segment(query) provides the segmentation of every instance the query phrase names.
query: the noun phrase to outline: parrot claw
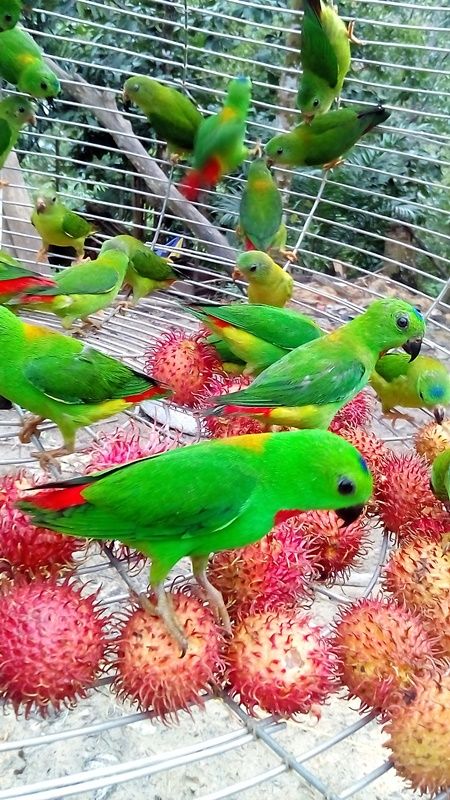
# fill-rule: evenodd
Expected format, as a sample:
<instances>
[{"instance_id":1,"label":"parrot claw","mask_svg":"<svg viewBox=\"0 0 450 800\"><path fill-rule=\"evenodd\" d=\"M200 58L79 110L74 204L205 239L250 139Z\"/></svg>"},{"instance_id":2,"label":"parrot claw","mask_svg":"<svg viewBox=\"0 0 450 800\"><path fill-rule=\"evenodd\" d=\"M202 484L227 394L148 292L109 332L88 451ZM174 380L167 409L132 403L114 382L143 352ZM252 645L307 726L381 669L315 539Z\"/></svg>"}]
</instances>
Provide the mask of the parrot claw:
<instances>
[{"instance_id":1,"label":"parrot claw","mask_svg":"<svg viewBox=\"0 0 450 800\"><path fill-rule=\"evenodd\" d=\"M384 416L392 420L394 426L395 422L401 419L405 420L413 424L415 419L410 415L406 413L401 412L394 409L394 410L385 411Z\"/></svg>"},{"instance_id":2,"label":"parrot claw","mask_svg":"<svg viewBox=\"0 0 450 800\"><path fill-rule=\"evenodd\" d=\"M123 299L117 302L115 307L118 311L120 313L124 314L132 307L136 304L133 300L127 299Z\"/></svg>"},{"instance_id":3,"label":"parrot claw","mask_svg":"<svg viewBox=\"0 0 450 800\"><path fill-rule=\"evenodd\" d=\"M42 246L38 251L36 255L36 262L39 263L43 261L47 258L48 249L46 246Z\"/></svg>"},{"instance_id":4,"label":"parrot claw","mask_svg":"<svg viewBox=\"0 0 450 800\"><path fill-rule=\"evenodd\" d=\"M61 446L63 447L52 449L54 450L32 452L32 456L38 460L42 470L48 472L51 468L55 469L59 472L61 472L61 465L57 459L64 456L69 455L74 451L66 446Z\"/></svg>"},{"instance_id":5,"label":"parrot claw","mask_svg":"<svg viewBox=\"0 0 450 800\"><path fill-rule=\"evenodd\" d=\"M257 158L261 158L263 154L263 152L262 145L260 140L257 140L254 146L248 150L248 155L250 156L254 156Z\"/></svg>"},{"instance_id":6,"label":"parrot claw","mask_svg":"<svg viewBox=\"0 0 450 800\"><path fill-rule=\"evenodd\" d=\"M356 37L354 33L355 24L355 20L351 20L348 24L347 30L347 34L350 42L357 45L363 46L367 43L366 42Z\"/></svg>"},{"instance_id":7,"label":"parrot claw","mask_svg":"<svg viewBox=\"0 0 450 800\"><path fill-rule=\"evenodd\" d=\"M172 165L177 166L180 162L182 158L181 154L177 153L169 153L169 161Z\"/></svg>"},{"instance_id":8,"label":"parrot claw","mask_svg":"<svg viewBox=\"0 0 450 800\"><path fill-rule=\"evenodd\" d=\"M197 582L205 591L210 607L217 621L222 624L225 631L228 635L232 636L232 628L230 618L221 592L211 584L207 577L205 559L199 558L191 557L193 568L193 572Z\"/></svg>"},{"instance_id":9,"label":"parrot claw","mask_svg":"<svg viewBox=\"0 0 450 800\"><path fill-rule=\"evenodd\" d=\"M2 189L8 187L10 185L9 182L2 179L0 179L0 189Z\"/></svg>"},{"instance_id":10,"label":"parrot claw","mask_svg":"<svg viewBox=\"0 0 450 800\"><path fill-rule=\"evenodd\" d=\"M296 253L292 251L289 251L283 248L279 250L280 254L284 257L290 262L295 262L299 259Z\"/></svg>"},{"instance_id":11,"label":"parrot claw","mask_svg":"<svg viewBox=\"0 0 450 800\"><path fill-rule=\"evenodd\" d=\"M170 593L165 592L164 584L160 583L155 588L157 599L156 606L149 601L148 596L144 593L139 593L139 601L142 608L149 614L153 616L158 616L164 623L171 636L176 640L180 647L181 653L180 658L184 657L187 651L188 645L188 641L178 624L174 612Z\"/></svg>"},{"instance_id":12,"label":"parrot claw","mask_svg":"<svg viewBox=\"0 0 450 800\"><path fill-rule=\"evenodd\" d=\"M39 416L32 416L25 420L22 426L21 430L19 434L19 439L21 443L26 444L30 443L32 436L36 434L38 426L44 421L44 418Z\"/></svg>"},{"instance_id":13,"label":"parrot claw","mask_svg":"<svg viewBox=\"0 0 450 800\"><path fill-rule=\"evenodd\" d=\"M340 157L324 164L323 165L323 170L326 171L333 169L339 166L344 163L345 159L344 159Z\"/></svg>"}]
</instances>

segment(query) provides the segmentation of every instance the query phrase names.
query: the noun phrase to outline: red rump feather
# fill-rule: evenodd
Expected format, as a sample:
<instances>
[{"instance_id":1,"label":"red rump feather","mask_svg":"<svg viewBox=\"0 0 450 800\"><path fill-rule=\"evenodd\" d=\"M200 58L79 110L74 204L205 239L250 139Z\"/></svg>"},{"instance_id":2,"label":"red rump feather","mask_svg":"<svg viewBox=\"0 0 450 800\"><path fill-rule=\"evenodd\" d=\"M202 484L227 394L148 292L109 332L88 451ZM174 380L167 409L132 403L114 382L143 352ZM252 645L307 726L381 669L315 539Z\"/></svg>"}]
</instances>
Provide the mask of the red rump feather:
<instances>
[{"instance_id":1,"label":"red rump feather","mask_svg":"<svg viewBox=\"0 0 450 800\"><path fill-rule=\"evenodd\" d=\"M57 286L53 280L49 279L31 276L27 276L25 277L15 278L7 280L0 280L0 296L13 293L19 293L22 291L39 287L52 287Z\"/></svg>"},{"instance_id":2,"label":"red rump feather","mask_svg":"<svg viewBox=\"0 0 450 800\"><path fill-rule=\"evenodd\" d=\"M38 295L26 294L19 298L21 305L31 304L36 302L43 303L47 302L48 303L52 302L55 298L55 295Z\"/></svg>"},{"instance_id":3,"label":"red rump feather","mask_svg":"<svg viewBox=\"0 0 450 800\"><path fill-rule=\"evenodd\" d=\"M160 397L163 395L167 394L167 390L164 390L161 386L157 384L158 385L151 385L145 390L137 394L124 397L124 401L135 403L139 402L143 400L148 399L157 395Z\"/></svg>"},{"instance_id":4,"label":"red rump feather","mask_svg":"<svg viewBox=\"0 0 450 800\"><path fill-rule=\"evenodd\" d=\"M222 172L220 161L216 158L212 158L199 170L193 169L186 175L181 184L180 190L184 197L191 202L197 201L201 189L206 188L214 187L221 178Z\"/></svg>"},{"instance_id":5,"label":"red rump feather","mask_svg":"<svg viewBox=\"0 0 450 800\"><path fill-rule=\"evenodd\" d=\"M38 508L58 511L85 504L88 501L81 495L82 491L90 484L86 483L81 485L71 486L45 490L33 495L27 495L24 499Z\"/></svg>"},{"instance_id":6,"label":"red rump feather","mask_svg":"<svg viewBox=\"0 0 450 800\"><path fill-rule=\"evenodd\" d=\"M223 412L226 414L256 414L264 416L269 416L273 408L261 407L252 407L248 406L242 407L235 405L228 405L223 407Z\"/></svg>"},{"instance_id":7,"label":"red rump feather","mask_svg":"<svg viewBox=\"0 0 450 800\"><path fill-rule=\"evenodd\" d=\"M248 251L256 250L257 249L250 239L246 237L245 240L245 250Z\"/></svg>"}]
</instances>

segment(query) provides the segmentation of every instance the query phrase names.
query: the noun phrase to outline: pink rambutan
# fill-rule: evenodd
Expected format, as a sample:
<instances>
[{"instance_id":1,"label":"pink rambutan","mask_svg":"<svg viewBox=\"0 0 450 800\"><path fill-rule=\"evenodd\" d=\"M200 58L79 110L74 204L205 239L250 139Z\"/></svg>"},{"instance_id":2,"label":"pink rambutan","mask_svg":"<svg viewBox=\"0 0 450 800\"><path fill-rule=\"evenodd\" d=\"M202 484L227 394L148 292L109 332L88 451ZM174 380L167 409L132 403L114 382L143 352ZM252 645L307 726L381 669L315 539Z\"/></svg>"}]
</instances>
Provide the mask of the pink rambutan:
<instances>
[{"instance_id":1,"label":"pink rambutan","mask_svg":"<svg viewBox=\"0 0 450 800\"><path fill-rule=\"evenodd\" d=\"M441 423L437 423L433 421L422 427L416 434L414 438L414 444L417 452L425 457L431 463L442 452L450 447L450 420L445 420Z\"/></svg>"},{"instance_id":2,"label":"pink rambutan","mask_svg":"<svg viewBox=\"0 0 450 800\"><path fill-rule=\"evenodd\" d=\"M377 476L381 463L383 457L389 454L390 450L378 436L372 432L367 431L361 427L350 427L339 430L339 435L354 445L365 459L373 475L376 483Z\"/></svg>"},{"instance_id":3,"label":"pink rambutan","mask_svg":"<svg viewBox=\"0 0 450 800\"><path fill-rule=\"evenodd\" d=\"M443 506L435 497L430 486L429 466L425 458L414 452L405 452L397 453L392 451L383 456L379 465L378 478L375 489L375 498L377 502L377 510L385 528L401 537L403 531L407 531L415 521L423 517L436 518L442 517L444 512Z\"/></svg>"},{"instance_id":4,"label":"pink rambutan","mask_svg":"<svg viewBox=\"0 0 450 800\"><path fill-rule=\"evenodd\" d=\"M26 490L34 486L33 476L25 471L21 470L17 472L0 478L0 572L12 575L19 573L26 575L56 575L74 567L74 554L85 547L85 541L70 536L66 536L44 528L34 526L27 515L15 507L15 503Z\"/></svg>"},{"instance_id":5,"label":"pink rambutan","mask_svg":"<svg viewBox=\"0 0 450 800\"><path fill-rule=\"evenodd\" d=\"M441 542L446 533L450 531L450 515L444 509L442 513L434 517L422 517L407 524L402 527L400 533L402 542L411 540L415 541L419 541Z\"/></svg>"},{"instance_id":6,"label":"pink rambutan","mask_svg":"<svg viewBox=\"0 0 450 800\"><path fill-rule=\"evenodd\" d=\"M202 420L202 431L203 435L209 438L224 438L232 436L264 432L265 428L260 422L245 416L237 416L235 417L207 417ZM198 399L200 407L206 406L212 397L222 394L238 391L248 386L251 382L250 376L228 376L219 374L213 376L204 387Z\"/></svg>"},{"instance_id":7,"label":"pink rambutan","mask_svg":"<svg viewBox=\"0 0 450 800\"><path fill-rule=\"evenodd\" d=\"M337 574L345 572L350 567L355 564L357 557L362 554L367 534L365 522L361 517L347 526L335 511L310 511L304 512L293 518L292 522L301 541L307 542L315 551L314 564L317 568L319 578L330 582L334 580Z\"/></svg>"},{"instance_id":8,"label":"pink rambutan","mask_svg":"<svg viewBox=\"0 0 450 800\"><path fill-rule=\"evenodd\" d=\"M412 788L433 796L450 788L450 674L437 674L420 680L391 711L383 730L389 737L384 746L391 750L391 759L398 774L407 780Z\"/></svg>"},{"instance_id":9,"label":"pink rambutan","mask_svg":"<svg viewBox=\"0 0 450 800\"><path fill-rule=\"evenodd\" d=\"M11 702L16 712L22 707L27 716L33 708L45 717L50 710L73 706L78 698L85 697L87 689L93 686L100 664L106 652L105 623L96 607L96 595L82 596L82 590L72 583L57 583L53 578L45 580L37 578L30 582L24 581L2 585L0 595L0 698Z\"/></svg>"},{"instance_id":10,"label":"pink rambutan","mask_svg":"<svg viewBox=\"0 0 450 800\"><path fill-rule=\"evenodd\" d=\"M96 434L96 438L90 446L89 461L86 467L86 472L99 471L153 455L172 449L178 445L177 439L168 435L166 431L156 427L143 430L133 424L125 428L118 428L113 431L101 431Z\"/></svg>"},{"instance_id":11,"label":"pink rambutan","mask_svg":"<svg viewBox=\"0 0 450 800\"><path fill-rule=\"evenodd\" d=\"M221 362L214 348L206 343L201 332L189 333L181 328L173 328L159 337L147 350L145 366L148 374L173 390L173 394L170 399L175 403L192 407L197 406L197 399L205 384L216 372L221 372Z\"/></svg>"},{"instance_id":12,"label":"pink rambutan","mask_svg":"<svg viewBox=\"0 0 450 800\"><path fill-rule=\"evenodd\" d=\"M236 629L226 654L226 679L232 695L239 695L241 702L251 714L257 706L266 712L287 717L310 713L320 716L320 707L334 688L333 670L334 660L329 644L320 627L313 624L307 613L294 612L291 608L277 611L267 611L252 615L242 620Z\"/></svg>"},{"instance_id":13,"label":"pink rambutan","mask_svg":"<svg viewBox=\"0 0 450 800\"><path fill-rule=\"evenodd\" d=\"M249 615L264 610L274 610L280 607L293 605L301 598L305 598L311 593L307 583L316 577L314 545L298 537L291 519L277 526L259 541L241 549L220 552L214 555L209 565L209 579L221 592L231 616L238 621Z\"/></svg>"},{"instance_id":14,"label":"pink rambutan","mask_svg":"<svg viewBox=\"0 0 450 800\"><path fill-rule=\"evenodd\" d=\"M210 610L194 597L177 591L170 596L176 617L188 640L187 653L180 659L180 646L167 630L163 621L140 608L132 611L121 628L116 642L117 654L117 672L113 687L119 696L136 703L139 709L146 711L152 709L166 721L177 717L177 710L188 709L191 704L204 705L202 693L215 683L215 674L222 669L220 633Z\"/></svg>"},{"instance_id":15,"label":"pink rambutan","mask_svg":"<svg viewBox=\"0 0 450 800\"><path fill-rule=\"evenodd\" d=\"M336 621L332 647L338 660L338 675L342 686L347 687L349 698L360 698L362 708L371 707L383 710L395 701L399 693L413 685L416 679L436 669L436 649L434 641L426 631L420 616L395 601L364 598L342 609Z\"/></svg>"},{"instance_id":16,"label":"pink rambutan","mask_svg":"<svg viewBox=\"0 0 450 800\"><path fill-rule=\"evenodd\" d=\"M341 409L334 417L329 427L332 432L340 434L342 430L349 428L363 427L371 421L373 412L373 400L371 396L366 390L360 392Z\"/></svg>"}]
</instances>

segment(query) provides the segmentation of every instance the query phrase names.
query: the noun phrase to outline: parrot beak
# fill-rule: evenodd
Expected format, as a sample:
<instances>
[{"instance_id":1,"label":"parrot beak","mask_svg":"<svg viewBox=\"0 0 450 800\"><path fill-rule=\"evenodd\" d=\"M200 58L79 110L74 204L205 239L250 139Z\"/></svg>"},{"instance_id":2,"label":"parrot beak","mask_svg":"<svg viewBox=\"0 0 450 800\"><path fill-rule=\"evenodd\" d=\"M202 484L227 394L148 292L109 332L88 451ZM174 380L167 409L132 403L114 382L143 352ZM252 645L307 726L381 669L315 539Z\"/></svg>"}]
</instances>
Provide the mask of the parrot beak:
<instances>
[{"instance_id":1,"label":"parrot beak","mask_svg":"<svg viewBox=\"0 0 450 800\"><path fill-rule=\"evenodd\" d=\"M33 112L27 119L28 123L34 126L37 124L37 120L35 115Z\"/></svg>"},{"instance_id":2,"label":"parrot beak","mask_svg":"<svg viewBox=\"0 0 450 800\"><path fill-rule=\"evenodd\" d=\"M233 270L232 275L233 280L245 279L244 278L244 276L236 266Z\"/></svg>"},{"instance_id":3,"label":"parrot beak","mask_svg":"<svg viewBox=\"0 0 450 800\"><path fill-rule=\"evenodd\" d=\"M128 111L130 107L131 103L131 101L130 97L125 89L124 88L122 95L123 106L125 111Z\"/></svg>"},{"instance_id":4,"label":"parrot beak","mask_svg":"<svg viewBox=\"0 0 450 800\"><path fill-rule=\"evenodd\" d=\"M419 355L421 348L422 344L422 340L421 336L416 338L410 339L402 346L405 352L410 355L410 361L413 361Z\"/></svg>"},{"instance_id":5,"label":"parrot beak","mask_svg":"<svg viewBox=\"0 0 450 800\"><path fill-rule=\"evenodd\" d=\"M266 163L268 168L271 168L275 163L275 161L269 157L266 157Z\"/></svg>"},{"instance_id":6,"label":"parrot beak","mask_svg":"<svg viewBox=\"0 0 450 800\"><path fill-rule=\"evenodd\" d=\"M36 203L36 209L37 213L41 213L45 211L46 209L46 203L44 198L40 197L38 197Z\"/></svg>"},{"instance_id":7,"label":"parrot beak","mask_svg":"<svg viewBox=\"0 0 450 800\"><path fill-rule=\"evenodd\" d=\"M433 409L433 413L436 423L441 424L442 424L445 418L445 408L442 406L437 406Z\"/></svg>"},{"instance_id":8,"label":"parrot beak","mask_svg":"<svg viewBox=\"0 0 450 800\"><path fill-rule=\"evenodd\" d=\"M353 506L336 510L336 514L343 520L346 526L347 526L356 521L364 509L364 505L356 505Z\"/></svg>"},{"instance_id":9,"label":"parrot beak","mask_svg":"<svg viewBox=\"0 0 450 800\"><path fill-rule=\"evenodd\" d=\"M54 110L56 106L54 97L47 97L46 100L47 100L47 104L50 110Z\"/></svg>"},{"instance_id":10,"label":"parrot beak","mask_svg":"<svg viewBox=\"0 0 450 800\"><path fill-rule=\"evenodd\" d=\"M310 113L306 113L304 114L303 115L303 120L306 125L310 125L312 122L314 118L314 114Z\"/></svg>"}]
</instances>

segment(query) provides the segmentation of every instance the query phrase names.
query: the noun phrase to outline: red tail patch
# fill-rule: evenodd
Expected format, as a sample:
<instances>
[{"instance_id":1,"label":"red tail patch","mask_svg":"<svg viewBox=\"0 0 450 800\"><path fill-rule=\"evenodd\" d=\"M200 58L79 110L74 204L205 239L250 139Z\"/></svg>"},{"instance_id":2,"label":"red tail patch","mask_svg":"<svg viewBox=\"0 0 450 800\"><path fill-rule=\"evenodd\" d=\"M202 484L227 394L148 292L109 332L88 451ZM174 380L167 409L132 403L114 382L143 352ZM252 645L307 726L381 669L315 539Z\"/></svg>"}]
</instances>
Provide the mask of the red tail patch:
<instances>
[{"instance_id":1,"label":"red tail patch","mask_svg":"<svg viewBox=\"0 0 450 800\"><path fill-rule=\"evenodd\" d=\"M213 322L216 327L221 328L225 328L230 327L230 323L227 322L212 315L209 315L209 319Z\"/></svg>"},{"instance_id":2,"label":"red tail patch","mask_svg":"<svg viewBox=\"0 0 450 800\"><path fill-rule=\"evenodd\" d=\"M222 172L220 161L216 158L211 158L203 167L201 170L191 170L181 183L180 191L189 201L193 202L197 200L201 189L206 188L214 187L221 178Z\"/></svg>"},{"instance_id":3,"label":"red tail patch","mask_svg":"<svg viewBox=\"0 0 450 800\"><path fill-rule=\"evenodd\" d=\"M251 240L246 237L245 240L245 250L248 251L252 251L257 249L253 243L252 244Z\"/></svg>"},{"instance_id":4,"label":"red tail patch","mask_svg":"<svg viewBox=\"0 0 450 800\"><path fill-rule=\"evenodd\" d=\"M294 516L296 516L301 513L301 510L297 510L293 509L294 510L284 509L286 510L281 510L275 515L274 520L274 525L280 524L286 521Z\"/></svg>"},{"instance_id":5,"label":"red tail patch","mask_svg":"<svg viewBox=\"0 0 450 800\"><path fill-rule=\"evenodd\" d=\"M125 401L134 403L157 396L160 397L167 395L168 390L164 388L159 385L152 385L142 392L138 393L134 395L127 396L123 398Z\"/></svg>"},{"instance_id":6,"label":"red tail patch","mask_svg":"<svg viewBox=\"0 0 450 800\"><path fill-rule=\"evenodd\" d=\"M261 407L255 407L247 406L243 407L236 405L228 405L223 408L224 413L229 414L256 414L264 416L269 416L273 408Z\"/></svg>"},{"instance_id":7,"label":"red tail patch","mask_svg":"<svg viewBox=\"0 0 450 800\"><path fill-rule=\"evenodd\" d=\"M31 304L36 302L41 303L49 303L54 301L56 295L38 295L26 294L19 298L21 305Z\"/></svg>"},{"instance_id":8,"label":"red tail patch","mask_svg":"<svg viewBox=\"0 0 450 800\"><path fill-rule=\"evenodd\" d=\"M19 293L26 290L41 287L52 287L57 286L53 280L44 278L29 276L7 280L0 281L0 296L13 293Z\"/></svg>"},{"instance_id":9,"label":"red tail patch","mask_svg":"<svg viewBox=\"0 0 450 800\"><path fill-rule=\"evenodd\" d=\"M71 507L75 507L87 503L86 499L81 496L81 492L90 484L86 484L45 490L36 494L31 497L28 495L25 499L33 505L41 509L46 509L54 511L60 511Z\"/></svg>"}]
</instances>

